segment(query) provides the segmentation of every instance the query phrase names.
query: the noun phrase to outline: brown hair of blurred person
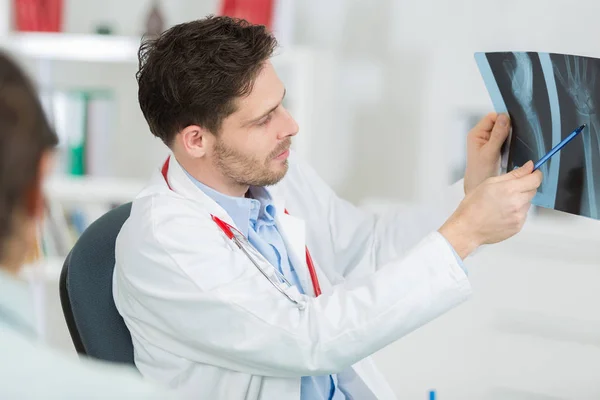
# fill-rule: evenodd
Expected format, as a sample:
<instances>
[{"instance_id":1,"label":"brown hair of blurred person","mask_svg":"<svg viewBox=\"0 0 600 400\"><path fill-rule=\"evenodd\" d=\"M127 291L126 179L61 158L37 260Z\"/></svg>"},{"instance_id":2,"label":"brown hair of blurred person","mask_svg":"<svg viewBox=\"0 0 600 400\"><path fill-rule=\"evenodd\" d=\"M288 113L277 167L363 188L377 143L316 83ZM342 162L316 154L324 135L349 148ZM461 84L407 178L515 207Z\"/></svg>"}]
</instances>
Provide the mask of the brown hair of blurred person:
<instances>
[{"instance_id":1,"label":"brown hair of blurred person","mask_svg":"<svg viewBox=\"0 0 600 400\"><path fill-rule=\"evenodd\" d=\"M16 63L5 54L0 53L0 266L12 273L17 273L29 254L37 248L38 224L44 214L44 204L42 182L50 167L52 152L58 141L46 118L34 87Z\"/></svg>"}]
</instances>

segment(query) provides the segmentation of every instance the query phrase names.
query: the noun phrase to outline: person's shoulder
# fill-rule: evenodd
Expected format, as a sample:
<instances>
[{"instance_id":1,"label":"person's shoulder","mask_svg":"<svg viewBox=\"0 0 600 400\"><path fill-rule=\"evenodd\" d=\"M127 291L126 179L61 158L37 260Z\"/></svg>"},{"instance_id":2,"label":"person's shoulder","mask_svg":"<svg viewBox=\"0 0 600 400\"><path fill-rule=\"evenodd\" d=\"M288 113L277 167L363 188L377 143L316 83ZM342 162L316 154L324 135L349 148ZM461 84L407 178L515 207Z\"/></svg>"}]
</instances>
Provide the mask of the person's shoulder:
<instances>
[{"instance_id":1,"label":"person's shoulder","mask_svg":"<svg viewBox=\"0 0 600 400\"><path fill-rule=\"evenodd\" d=\"M187 226L194 227L200 229L207 226L212 227L210 214L202 203L194 199L182 196L170 190L148 190L133 200L130 214L119 234L117 240L118 245L138 245L149 241L154 242L157 236L161 236L172 229L179 230Z\"/></svg>"},{"instance_id":2,"label":"person's shoulder","mask_svg":"<svg viewBox=\"0 0 600 400\"><path fill-rule=\"evenodd\" d=\"M172 394L147 382L132 368L79 358L75 354L67 355L31 341L13 332L0 331L3 358L0 361L0 372L3 377L3 384L0 388L0 398L57 398L66 399L93 398L154 399L173 398Z\"/></svg>"},{"instance_id":3,"label":"person's shoulder","mask_svg":"<svg viewBox=\"0 0 600 400\"><path fill-rule=\"evenodd\" d=\"M192 193L180 194L171 190L150 190L134 199L129 217L120 230L116 240L115 257L115 271L120 271L129 275L129 281L134 275L138 282L141 277L147 278L153 276L151 271L161 274L169 268L175 271L190 265L182 260L192 255L196 256L201 251L204 255L221 250L229 250L231 245L228 239L219 229L212 219L213 210L219 206L215 202L210 210L212 200L206 200L201 192L196 196Z\"/></svg>"},{"instance_id":4,"label":"person's shoulder","mask_svg":"<svg viewBox=\"0 0 600 400\"><path fill-rule=\"evenodd\" d=\"M166 184L162 175L158 178L153 178L149 185L132 201L132 206L131 217L140 217L146 220L154 220L162 217L166 215L173 216L188 215L205 215L206 208L205 201L201 201L205 196L201 195L194 195L193 192L185 192L182 194L169 188Z\"/></svg>"}]
</instances>

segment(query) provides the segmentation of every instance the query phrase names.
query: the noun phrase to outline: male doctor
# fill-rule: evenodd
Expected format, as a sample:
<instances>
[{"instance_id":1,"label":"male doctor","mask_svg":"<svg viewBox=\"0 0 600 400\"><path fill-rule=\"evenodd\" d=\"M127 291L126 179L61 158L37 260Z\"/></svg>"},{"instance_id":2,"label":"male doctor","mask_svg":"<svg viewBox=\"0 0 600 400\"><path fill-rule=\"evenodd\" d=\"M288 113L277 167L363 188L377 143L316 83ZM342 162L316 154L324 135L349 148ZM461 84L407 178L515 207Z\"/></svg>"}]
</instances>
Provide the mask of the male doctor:
<instances>
[{"instance_id":1,"label":"male doctor","mask_svg":"<svg viewBox=\"0 0 600 400\"><path fill-rule=\"evenodd\" d=\"M164 141L173 153L133 203L131 215L117 238L114 300L132 334L136 364L142 374L199 399L391 399L395 396L368 356L464 301L471 291L462 260L482 244L503 241L521 230L531 200L543 177L528 164L506 175L496 176L500 148L510 130L507 116L489 114L468 135L468 164L464 182L438 206L374 216L337 197L314 171L290 154L290 143L299 128L282 104L286 91L269 60L277 43L265 28L225 17L210 17L172 27L156 40L143 44L140 50L139 103L152 133Z\"/></svg>"}]
</instances>

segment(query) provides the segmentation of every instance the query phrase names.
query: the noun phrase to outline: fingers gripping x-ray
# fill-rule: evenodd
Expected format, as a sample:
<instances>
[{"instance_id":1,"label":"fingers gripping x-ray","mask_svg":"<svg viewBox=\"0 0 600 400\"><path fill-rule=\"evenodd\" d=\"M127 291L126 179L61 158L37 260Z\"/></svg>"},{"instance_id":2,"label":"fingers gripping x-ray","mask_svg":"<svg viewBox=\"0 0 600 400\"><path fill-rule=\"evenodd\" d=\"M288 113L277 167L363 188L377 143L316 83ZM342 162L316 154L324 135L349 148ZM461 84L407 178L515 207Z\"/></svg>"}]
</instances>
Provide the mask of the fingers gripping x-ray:
<instances>
[{"instance_id":1,"label":"fingers gripping x-ray","mask_svg":"<svg viewBox=\"0 0 600 400\"><path fill-rule=\"evenodd\" d=\"M581 136L584 143L585 173L584 197L588 200L582 204L593 218L598 218L598 205L597 201L600 197L597 192L598 188L594 183L594 162L599 163L600 149L599 144L600 124L598 120L598 110L596 101L593 95L598 70L592 66L588 66L590 60L573 56L565 56L565 65L566 71L562 71L554 64L555 75L570 97L574 105L581 123L587 124L587 131Z\"/></svg>"}]
</instances>

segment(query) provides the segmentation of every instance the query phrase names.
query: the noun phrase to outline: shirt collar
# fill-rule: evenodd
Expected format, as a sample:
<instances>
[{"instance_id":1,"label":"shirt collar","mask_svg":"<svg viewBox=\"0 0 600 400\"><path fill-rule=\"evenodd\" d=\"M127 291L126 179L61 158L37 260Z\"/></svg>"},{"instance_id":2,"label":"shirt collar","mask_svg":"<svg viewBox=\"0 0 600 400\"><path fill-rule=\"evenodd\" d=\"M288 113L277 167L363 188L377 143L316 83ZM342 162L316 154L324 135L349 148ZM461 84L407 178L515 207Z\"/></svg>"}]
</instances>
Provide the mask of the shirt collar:
<instances>
[{"instance_id":1,"label":"shirt collar","mask_svg":"<svg viewBox=\"0 0 600 400\"><path fill-rule=\"evenodd\" d=\"M13 276L0 267L0 322L12 329L17 330L28 335L35 336L35 324L33 303L29 285L25 282Z\"/></svg>"},{"instance_id":2,"label":"shirt collar","mask_svg":"<svg viewBox=\"0 0 600 400\"><path fill-rule=\"evenodd\" d=\"M184 170L187 175L194 184L208 196L223 208L229 214L236 226L244 236L248 237L248 233L250 226L255 224L259 217L263 218L268 221L274 221L276 214L274 205L271 196L265 188L256 186L251 187L249 191L252 198L244 197L236 197L223 194L204 184L196 179L190 174Z\"/></svg>"},{"instance_id":3,"label":"shirt collar","mask_svg":"<svg viewBox=\"0 0 600 400\"><path fill-rule=\"evenodd\" d=\"M276 209L272 198L269 193L264 187L252 186L249 190L250 194L252 198L258 200L260 204L260 211L259 215L269 222L275 221L276 215Z\"/></svg>"}]
</instances>

